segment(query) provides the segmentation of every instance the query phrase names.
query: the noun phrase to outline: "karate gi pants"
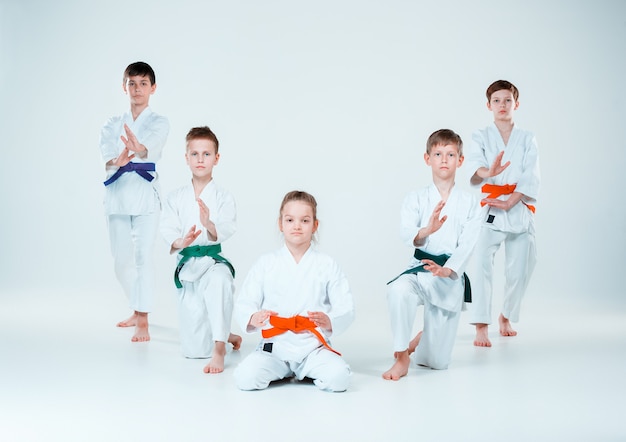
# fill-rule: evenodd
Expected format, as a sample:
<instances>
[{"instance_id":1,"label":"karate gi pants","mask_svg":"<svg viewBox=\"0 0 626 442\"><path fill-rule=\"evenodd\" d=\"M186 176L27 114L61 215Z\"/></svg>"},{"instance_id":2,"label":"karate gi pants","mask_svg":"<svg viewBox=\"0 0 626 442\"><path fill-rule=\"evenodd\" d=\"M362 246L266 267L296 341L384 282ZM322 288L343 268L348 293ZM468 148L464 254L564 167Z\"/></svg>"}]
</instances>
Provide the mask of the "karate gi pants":
<instances>
[{"instance_id":1,"label":"karate gi pants","mask_svg":"<svg viewBox=\"0 0 626 442\"><path fill-rule=\"evenodd\" d=\"M148 313L153 310L154 302L154 264L153 255L155 240L159 223L159 212L147 215L108 215L108 224L111 250L114 261L114 269L116 276L129 300L129 305L132 310L139 312Z\"/></svg>"},{"instance_id":2,"label":"karate gi pants","mask_svg":"<svg viewBox=\"0 0 626 442\"><path fill-rule=\"evenodd\" d=\"M416 364L425 366L435 369L447 369L450 362L458 328L461 312L454 312L442 309L430 303L424 295L424 288L418 278L427 284L427 278L436 278L428 274L423 273L416 275L403 275L389 285L387 289L387 298L390 315L394 352L406 351L413 336L413 327L418 307L423 304L424 310L424 323L421 339L413 355L413 359Z\"/></svg>"},{"instance_id":3,"label":"karate gi pants","mask_svg":"<svg viewBox=\"0 0 626 442\"><path fill-rule=\"evenodd\" d=\"M234 282L229 269L226 265L217 263L212 266L195 282L181 281L183 286L178 292L179 321L179 332L182 354L188 358L211 358L215 341L228 342L231 327L233 304Z\"/></svg>"},{"instance_id":4,"label":"karate gi pants","mask_svg":"<svg viewBox=\"0 0 626 442\"><path fill-rule=\"evenodd\" d=\"M503 301L503 306L501 312L503 316L513 322L519 322L521 302L526 290L536 263L536 247L534 234L528 233L511 233L498 231L483 227L481 231L472 261L470 277L472 286L472 302L469 309L471 324L491 324L494 264L495 254L503 243L505 250L505 281Z\"/></svg>"},{"instance_id":5,"label":"karate gi pants","mask_svg":"<svg viewBox=\"0 0 626 442\"><path fill-rule=\"evenodd\" d=\"M314 350L300 363L279 359L272 354L258 349L245 358L234 371L236 385L242 390L259 390L267 388L270 382L294 376L300 381L306 377L313 379L314 384L323 391L340 392L345 391L348 387L351 375L351 369L342 357L321 346Z\"/></svg>"}]
</instances>

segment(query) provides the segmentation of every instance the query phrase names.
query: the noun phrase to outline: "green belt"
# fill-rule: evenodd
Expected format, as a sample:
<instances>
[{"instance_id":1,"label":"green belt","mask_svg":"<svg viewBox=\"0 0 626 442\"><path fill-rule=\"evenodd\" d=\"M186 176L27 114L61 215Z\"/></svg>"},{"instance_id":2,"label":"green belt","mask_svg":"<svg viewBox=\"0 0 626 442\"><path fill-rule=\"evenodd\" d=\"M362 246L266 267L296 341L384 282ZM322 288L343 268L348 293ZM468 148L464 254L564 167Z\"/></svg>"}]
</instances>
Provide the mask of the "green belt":
<instances>
[{"instance_id":1,"label":"green belt","mask_svg":"<svg viewBox=\"0 0 626 442\"><path fill-rule=\"evenodd\" d=\"M433 261L443 267L451 255L444 254L438 255L433 255L416 248L414 254L414 258L419 260L428 259ZM464 282L464 302L471 302L471 288L470 281L466 273L463 274ZM405 274L416 274L419 272L429 272L423 268L424 264L420 264L420 265L405 271L387 283L388 284L392 283L401 276Z\"/></svg>"},{"instance_id":2,"label":"green belt","mask_svg":"<svg viewBox=\"0 0 626 442\"><path fill-rule=\"evenodd\" d=\"M197 245L184 248L179 253L182 257L177 266L174 275L174 280L177 288L182 288L182 284L179 279L179 273L183 266L190 258L208 256L212 258L217 262L227 265L234 279L235 276L235 270L231 263L223 257L218 254L221 252L221 244L214 244L216 245L202 246Z\"/></svg>"}]
</instances>

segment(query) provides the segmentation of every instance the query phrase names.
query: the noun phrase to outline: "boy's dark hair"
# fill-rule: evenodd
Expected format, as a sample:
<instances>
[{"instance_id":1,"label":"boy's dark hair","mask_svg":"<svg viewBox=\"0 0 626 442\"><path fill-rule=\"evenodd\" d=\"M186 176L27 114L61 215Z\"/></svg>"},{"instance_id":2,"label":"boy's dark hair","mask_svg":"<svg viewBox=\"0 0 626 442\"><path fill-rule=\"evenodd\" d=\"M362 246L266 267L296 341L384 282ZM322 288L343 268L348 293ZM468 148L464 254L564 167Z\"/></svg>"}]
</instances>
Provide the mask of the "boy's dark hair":
<instances>
[{"instance_id":1,"label":"boy's dark hair","mask_svg":"<svg viewBox=\"0 0 626 442\"><path fill-rule=\"evenodd\" d=\"M441 129L432 133L427 140L426 151L427 154L430 154L432 148L436 146L441 145L456 144L459 156L463 156L463 143L461 137L453 131L449 129Z\"/></svg>"},{"instance_id":2,"label":"boy's dark hair","mask_svg":"<svg viewBox=\"0 0 626 442\"><path fill-rule=\"evenodd\" d=\"M490 85L486 91L486 95L489 102L492 94L497 91L502 90L509 90L513 95L515 101L518 101L519 91L515 85L508 81L504 80L497 80Z\"/></svg>"},{"instance_id":3,"label":"boy's dark hair","mask_svg":"<svg viewBox=\"0 0 626 442\"><path fill-rule=\"evenodd\" d=\"M218 153L219 149L219 142L216 136L212 130L207 126L200 127L195 127L189 130L186 136L186 143L188 144L190 140L201 139L206 139L213 142L216 148L214 153Z\"/></svg>"},{"instance_id":4,"label":"boy's dark hair","mask_svg":"<svg viewBox=\"0 0 626 442\"><path fill-rule=\"evenodd\" d=\"M136 62L131 64L124 70L123 82L125 83L128 78L132 76L148 76L152 86L153 85L156 84L155 74L153 70L150 65L144 62Z\"/></svg>"}]
</instances>

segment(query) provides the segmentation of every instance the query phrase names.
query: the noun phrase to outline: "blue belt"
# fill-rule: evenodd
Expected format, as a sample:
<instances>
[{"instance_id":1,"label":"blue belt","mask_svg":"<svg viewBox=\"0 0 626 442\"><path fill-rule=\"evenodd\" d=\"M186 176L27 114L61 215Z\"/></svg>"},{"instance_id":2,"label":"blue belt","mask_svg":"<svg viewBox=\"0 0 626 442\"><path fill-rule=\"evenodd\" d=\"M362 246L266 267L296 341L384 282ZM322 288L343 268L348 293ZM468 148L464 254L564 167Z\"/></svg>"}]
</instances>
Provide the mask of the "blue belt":
<instances>
[{"instance_id":1,"label":"blue belt","mask_svg":"<svg viewBox=\"0 0 626 442\"><path fill-rule=\"evenodd\" d=\"M108 180L104 182L104 185L107 186L111 184L117 180L123 173L130 172L134 171L150 183L154 178L154 176L147 172L155 171L155 163L138 163L130 162L124 166L120 167Z\"/></svg>"}]
</instances>

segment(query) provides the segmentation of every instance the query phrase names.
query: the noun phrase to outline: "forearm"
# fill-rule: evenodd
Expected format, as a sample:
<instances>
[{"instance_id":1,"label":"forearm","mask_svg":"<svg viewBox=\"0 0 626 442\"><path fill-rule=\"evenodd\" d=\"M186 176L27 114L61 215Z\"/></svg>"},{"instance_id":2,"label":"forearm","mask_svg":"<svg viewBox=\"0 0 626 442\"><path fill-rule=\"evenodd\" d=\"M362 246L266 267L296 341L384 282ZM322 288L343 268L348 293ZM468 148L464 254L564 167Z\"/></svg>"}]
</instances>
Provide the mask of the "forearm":
<instances>
[{"instance_id":1,"label":"forearm","mask_svg":"<svg viewBox=\"0 0 626 442\"><path fill-rule=\"evenodd\" d=\"M414 237L413 242L414 247L418 248L424 246L426 242L426 239L430 234L426 228L422 228L416 233L418 234Z\"/></svg>"},{"instance_id":2,"label":"forearm","mask_svg":"<svg viewBox=\"0 0 626 442\"><path fill-rule=\"evenodd\" d=\"M485 180L482 178L476 174L475 174L471 177L470 182L470 184L473 185L479 185Z\"/></svg>"},{"instance_id":3,"label":"forearm","mask_svg":"<svg viewBox=\"0 0 626 442\"><path fill-rule=\"evenodd\" d=\"M170 250L170 254L174 254L184 248L184 238L179 238L177 239L171 243Z\"/></svg>"},{"instance_id":4,"label":"forearm","mask_svg":"<svg viewBox=\"0 0 626 442\"><path fill-rule=\"evenodd\" d=\"M490 173L489 169L485 167L481 167L476 170L476 171L472 177L471 176L470 183L473 185L477 185L483 182L483 181L491 176Z\"/></svg>"},{"instance_id":5,"label":"forearm","mask_svg":"<svg viewBox=\"0 0 626 442\"><path fill-rule=\"evenodd\" d=\"M519 192L513 192L509 197L509 202L511 203L510 207L512 207L517 204L521 201L526 201L527 198L523 193Z\"/></svg>"},{"instance_id":6,"label":"forearm","mask_svg":"<svg viewBox=\"0 0 626 442\"><path fill-rule=\"evenodd\" d=\"M217 241L218 237L216 226L212 221L208 220L208 221L205 226L207 234L207 238L211 241Z\"/></svg>"},{"instance_id":7,"label":"forearm","mask_svg":"<svg viewBox=\"0 0 626 442\"><path fill-rule=\"evenodd\" d=\"M146 159L148 156L148 149L142 144L140 144L140 150L139 150L135 152L136 156L142 159Z\"/></svg>"}]
</instances>

